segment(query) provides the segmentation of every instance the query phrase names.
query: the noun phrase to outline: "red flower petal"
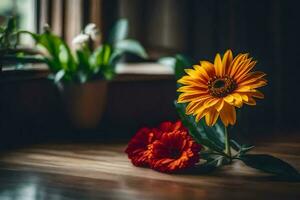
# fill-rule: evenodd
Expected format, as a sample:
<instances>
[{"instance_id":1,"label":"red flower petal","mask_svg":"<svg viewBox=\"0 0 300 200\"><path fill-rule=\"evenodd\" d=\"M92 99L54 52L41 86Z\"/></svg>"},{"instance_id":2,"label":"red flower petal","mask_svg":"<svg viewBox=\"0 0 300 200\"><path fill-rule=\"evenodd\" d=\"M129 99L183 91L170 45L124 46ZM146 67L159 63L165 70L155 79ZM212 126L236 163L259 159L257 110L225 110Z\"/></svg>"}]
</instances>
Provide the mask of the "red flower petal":
<instances>
[{"instance_id":1,"label":"red flower petal","mask_svg":"<svg viewBox=\"0 0 300 200\"><path fill-rule=\"evenodd\" d=\"M173 172L177 172L190 167L194 166L199 160L199 154L198 154L201 149L201 145L197 144L188 134L186 131L181 131L177 130L169 133L164 133L159 140L154 141L152 148L152 152L150 155L150 166L155 170L162 172L172 173Z\"/></svg>"},{"instance_id":2,"label":"red flower petal","mask_svg":"<svg viewBox=\"0 0 300 200\"><path fill-rule=\"evenodd\" d=\"M132 162L135 166L139 166L144 167L149 166L149 158L151 151L151 146L154 141L159 137L159 133L155 130L147 128L141 128L131 140L128 145L128 146L125 151L128 155L128 157Z\"/></svg>"},{"instance_id":3,"label":"red flower petal","mask_svg":"<svg viewBox=\"0 0 300 200\"><path fill-rule=\"evenodd\" d=\"M129 143L127 148L125 151L128 155L129 158L135 166L140 166L145 167L149 166L155 170L170 173L180 171L187 168L194 166L199 160L199 156L198 154L201 149L201 145L197 144L189 135L187 130L180 121L174 123L166 121L160 124L159 128L148 129L150 128L143 128L139 130Z\"/></svg>"},{"instance_id":4,"label":"red flower petal","mask_svg":"<svg viewBox=\"0 0 300 200\"><path fill-rule=\"evenodd\" d=\"M165 121L167 122L162 122L159 127L159 130L162 132L172 132L178 130L185 131L187 130L183 125L181 121L176 121L178 122L173 123L169 121Z\"/></svg>"}]
</instances>

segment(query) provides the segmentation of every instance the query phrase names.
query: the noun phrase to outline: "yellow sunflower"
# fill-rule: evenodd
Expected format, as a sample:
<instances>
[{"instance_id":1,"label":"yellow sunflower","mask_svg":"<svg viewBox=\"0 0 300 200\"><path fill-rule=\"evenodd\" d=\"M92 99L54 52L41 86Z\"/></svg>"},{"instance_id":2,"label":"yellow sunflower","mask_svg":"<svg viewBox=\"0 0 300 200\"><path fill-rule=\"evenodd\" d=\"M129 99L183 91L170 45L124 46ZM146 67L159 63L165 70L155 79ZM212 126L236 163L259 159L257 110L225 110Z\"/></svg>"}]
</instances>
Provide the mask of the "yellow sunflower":
<instances>
[{"instance_id":1,"label":"yellow sunflower","mask_svg":"<svg viewBox=\"0 0 300 200\"><path fill-rule=\"evenodd\" d=\"M193 114L196 118L197 123L204 116L207 125L211 126L215 124L219 116L226 127L229 124L234 125L236 121L236 114L235 107L241 108L244 103L250 105L256 105L256 102L254 98L264 98L263 94L256 89L267 84L267 80L263 78L266 74L262 72L251 72L257 62L249 58L249 54L239 54L234 58L231 50L227 50L222 59L219 53L217 54L213 63L206 61L200 61L200 65L194 65L192 69L187 69L184 71L188 74L184 76L177 82L184 85L177 90L178 92L182 92L179 96L178 103L188 103L186 110L187 115Z\"/></svg>"}]
</instances>

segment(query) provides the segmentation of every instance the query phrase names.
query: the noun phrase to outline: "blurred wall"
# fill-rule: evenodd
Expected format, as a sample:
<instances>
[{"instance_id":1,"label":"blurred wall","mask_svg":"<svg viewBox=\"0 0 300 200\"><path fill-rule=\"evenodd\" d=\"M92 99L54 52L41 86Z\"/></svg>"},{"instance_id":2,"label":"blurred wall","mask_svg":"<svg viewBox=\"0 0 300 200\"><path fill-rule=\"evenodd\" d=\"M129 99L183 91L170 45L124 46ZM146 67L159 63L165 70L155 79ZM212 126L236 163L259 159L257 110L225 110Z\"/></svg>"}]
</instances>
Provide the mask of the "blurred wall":
<instances>
[{"instance_id":1,"label":"blurred wall","mask_svg":"<svg viewBox=\"0 0 300 200\"><path fill-rule=\"evenodd\" d=\"M240 52L249 52L251 56L258 60L257 70L265 71L268 75L269 85L262 89L267 97L262 101L258 101L258 105L254 109L242 108L240 126L246 132L254 126L265 133L272 130L279 131L297 131L300 127L299 119L300 107L296 105L300 100L299 88L300 84L299 74L300 70L299 66L300 58L299 53L300 17L299 13L300 1L294 0L180 0L173 1L169 0L115 0L105 2L109 4L114 4L114 13L118 13L117 17L124 17L129 18L131 29L131 36L143 42L153 59L162 56L171 55L175 53L184 53L190 56L196 61L206 59L212 60L217 52L223 53L229 47L236 54Z\"/></svg>"}]
</instances>

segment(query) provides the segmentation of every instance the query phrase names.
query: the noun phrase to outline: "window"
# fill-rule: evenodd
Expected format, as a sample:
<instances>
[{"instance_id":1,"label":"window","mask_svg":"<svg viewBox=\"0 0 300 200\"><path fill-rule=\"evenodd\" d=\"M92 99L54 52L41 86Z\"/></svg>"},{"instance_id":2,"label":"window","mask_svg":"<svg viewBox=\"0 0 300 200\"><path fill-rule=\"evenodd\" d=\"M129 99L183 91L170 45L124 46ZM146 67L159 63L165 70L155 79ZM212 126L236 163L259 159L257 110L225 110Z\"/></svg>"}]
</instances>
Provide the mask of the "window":
<instances>
[{"instance_id":1,"label":"window","mask_svg":"<svg viewBox=\"0 0 300 200\"><path fill-rule=\"evenodd\" d=\"M0 24L2 24L6 23L7 18L11 16L15 16L17 19L18 24L17 25L19 29L22 29L36 32L36 0L1 0L0 3ZM30 45L33 43L32 42L29 37L23 36L20 40L21 44L24 45Z\"/></svg>"}]
</instances>

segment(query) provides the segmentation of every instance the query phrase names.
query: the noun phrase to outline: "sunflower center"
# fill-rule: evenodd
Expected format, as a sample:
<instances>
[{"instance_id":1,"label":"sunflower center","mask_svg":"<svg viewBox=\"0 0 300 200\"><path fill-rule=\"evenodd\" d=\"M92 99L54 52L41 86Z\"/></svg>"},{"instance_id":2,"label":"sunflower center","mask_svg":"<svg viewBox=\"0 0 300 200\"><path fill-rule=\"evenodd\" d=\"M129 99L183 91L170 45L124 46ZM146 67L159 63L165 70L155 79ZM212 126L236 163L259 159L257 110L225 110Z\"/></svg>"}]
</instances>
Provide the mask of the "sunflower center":
<instances>
[{"instance_id":1,"label":"sunflower center","mask_svg":"<svg viewBox=\"0 0 300 200\"><path fill-rule=\"evenodd\" d=\"M224 80L220 79L221 80L217 80L213 83L213 87L216 88L223 88L225 85L226 84Z\"/></svg>"},{"instance_id":2,"label":"sunflower center","mask_svg":"<svg viewBox=\"0 0 300 200\"><path fill-rule=\"evenodd\" d=\"M208 88L211 95L218 98L227 96L229 94L237 88L237 84L236 84L235 80L228 76L221 77L215 76L208 81Z\"/></svg>"}]
</instances>

